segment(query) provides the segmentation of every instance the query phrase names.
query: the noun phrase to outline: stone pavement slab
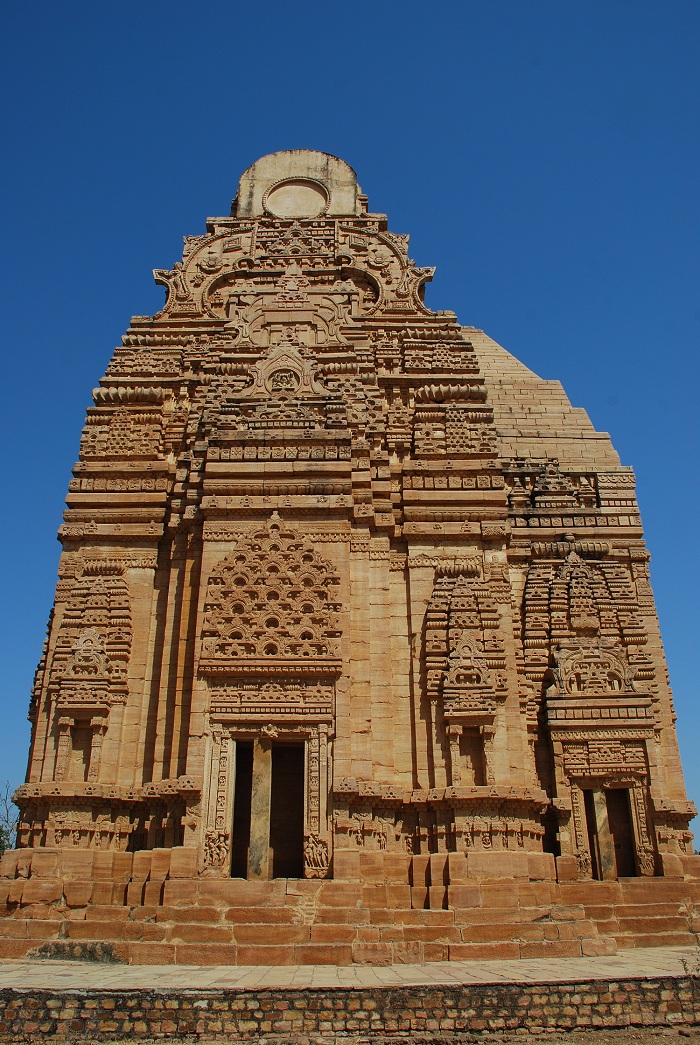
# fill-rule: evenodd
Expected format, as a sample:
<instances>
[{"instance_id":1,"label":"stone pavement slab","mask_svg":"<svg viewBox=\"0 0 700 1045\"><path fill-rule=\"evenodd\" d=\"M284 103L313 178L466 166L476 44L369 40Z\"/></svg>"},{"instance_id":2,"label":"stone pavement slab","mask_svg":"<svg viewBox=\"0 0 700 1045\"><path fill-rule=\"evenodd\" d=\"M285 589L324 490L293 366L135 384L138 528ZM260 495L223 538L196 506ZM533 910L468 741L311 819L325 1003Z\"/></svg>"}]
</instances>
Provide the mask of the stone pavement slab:
<instances>
[{"instance_id":1,"label":"stone pavement slab","mask_svg":"<svg viewBox=\"0 0 700 1045\"><path fill-rule=\"evenodd\" d=\"M697 960L697 949L688 947L626 949L614 956L546 959L459 961L413 965L375 966L230 966L130 965L44 960L0 961L0 989L81 991L128 990L168 991L237 990L273 990L339 988L370 988L470 984L565 983L595 980L628 979L684 976L683 959L692 963Z\"/></svg>"}]
</instances>

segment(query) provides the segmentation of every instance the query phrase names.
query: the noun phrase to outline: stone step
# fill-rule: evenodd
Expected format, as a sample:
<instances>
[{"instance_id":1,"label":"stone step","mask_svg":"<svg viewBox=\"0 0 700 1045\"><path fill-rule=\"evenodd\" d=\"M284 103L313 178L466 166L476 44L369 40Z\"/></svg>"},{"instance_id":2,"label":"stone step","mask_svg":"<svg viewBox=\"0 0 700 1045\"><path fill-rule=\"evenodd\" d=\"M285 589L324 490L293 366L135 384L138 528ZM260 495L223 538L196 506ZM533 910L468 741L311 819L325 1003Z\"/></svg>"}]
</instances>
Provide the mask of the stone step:
<instances>
[{"instance_id":1,"label":"stone step","mask_svg":"<svg viewBox=\"0 0 700 1045\"><path fill-rule=\"evenodd\" d=\"M681 909L679 902L650 904L584 905L586 916L592 920L600 933L620 939L654 938L672 935L686 945L695 942L690 929L695 927L696 921ZM642 946L637 943L630 943L629 946ZM660 942L651 946L661 946Z\"/></svg>"},{"instance_id":2,"label":"stone step","mask_svg":"<svg viewBox=\"0 0 700 1045\"><path fill-rule=\"evenodd\" d=\"M609 904L616 906L628 904L638 904L675 903L679 905L685 901L700 903L700 879L677 879L653 877L647 878L622 879L610 882L561 882L557 884L557 890L562 902Z\"/></svg>"},{"instance_id":3,"label":"stone step","mask_svg":"<svg viewBox=\"0 0 700 1045\"><path fill-rule=\"evenodd\" d=\"M654 947L691 946L697 943L695 938L690 932L661 932L611 933L619 949Z\"/></svg>"},{"instance_id":4,"label":"stone step","mask_svg":"<svg viewBox=\"0 0 700 1045\"><path fill-rule=\"evenodd\" d=\"M618 913L616 919L620 933L639 933L667 932L688 933L689 929L686 919L681 915L644 917L638 915L630 917L623 913Z\"/></svg>"},{"instance_id":5,"label":"stone step","mask_svg":"<svg viewBox=\"0 0 700 1045\"><path fill-rule=\"evenodd\" d=\"M336 948L332 962L389 963L403 960L443 961L451 955L481 956L609 954L619 947L691 945L696 941L688 930L694 904L700 904L700 883L654 879L601 883L504 882L483 880L446 885L280 880L262 883L233 879L178 879L136 883L137 904L125 905L123 895L100 892L101 882L66 881L60 890L51 878L37 878L24 903L25 879L8 880L8 905L0 905L0 957L18 957L47 943L73 946L115 946L127 961L190 961L208 964L279 961L310 963L308 948ZM439 877L437 861L432 862L429 877Z\"/></svg>"},{"instance_id":6,"label":"stone step","mask_svg":"<svg viewBox=\"0 0 700 1045\"><path fill-rule=\"evenodd\" d=\"M212 964L316 963L314 947L337 948L326 952L345 963L351 950L354 962L383 964L400 961L446 961L451 953L465 957L504 957L614 953L611 941L596 937L596 927L586 919L523 921L459 924L451 911L420 911L372 912L378 918L374 924L359 920L365 912L355 908L356 921L304 924L220 920L213 922L143 918L153 909L137 908L131 913L141 917L98 918L94 917L64 921L9 917L0 921L5 935L0 940L0 957L16 957L48 944L54 949L110 945L126 961L140 963L160 960ZM339 908L325 913L334 915L351 910ZM224 912L211 908L211 914L220 917Z\"/></svg>"},{"instance_id":7,"label":"stone step","mask_svg":"<svg viewBox=\"0 0 700 1045\"><path fill-rule=\"evenodd\" d=\"M2 938L0 941L0 960L12 960L24 958L28 953L36 948L39 943L35 940Z\"/></svg>"},{"instance_id":8,"label":"stone step","mask_svg":"<svg viewBox=\"0 0 700 1045\"><path fill-rule=\"evenodd\" d=\"M249 943L167 940L162 941L132 940L109 941L109 948L114 957L131 964L253 965L258 966L301 965L384 965L464 960L574 957L615 953L614 942L601 940L551 941L504 940L472 942L409 940L355 941L319 940L313 939L307 941L276 943ZM100 940L59 939L50 941L0 939L0 960L20 959L41 948L40 956L58 959L75 957L75 947L80 946L88 953L90 948L104 946Z\"/></svg>"},{"instance_id":9,"label":"stone step","mask_svg":"<svg viewBox=\"0 0 700 1045\"><path fill-rule=\"evenodd\" d=\"M675 917L682 914L680 903L668 902L640 904L626 903L583 903L587 916L594 918L604 918L617 917L623 914L627 917Z\"/></svg>"}]
</instances>

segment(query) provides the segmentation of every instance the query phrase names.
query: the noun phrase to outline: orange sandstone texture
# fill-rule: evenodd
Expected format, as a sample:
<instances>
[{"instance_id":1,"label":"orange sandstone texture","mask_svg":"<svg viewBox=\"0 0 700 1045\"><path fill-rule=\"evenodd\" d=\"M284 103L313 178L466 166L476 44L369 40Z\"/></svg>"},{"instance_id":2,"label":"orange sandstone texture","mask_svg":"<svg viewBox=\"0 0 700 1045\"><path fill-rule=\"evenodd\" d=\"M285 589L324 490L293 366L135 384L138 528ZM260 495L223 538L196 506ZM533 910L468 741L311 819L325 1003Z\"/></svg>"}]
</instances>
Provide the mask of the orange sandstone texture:
<instances>
[{"instance_id":1,"label":"orange sandstone texture","mask_svg":"<svg viewBox=\"0 0 700 1045\"><path fill-rule=\"evenodd\" d=\"M632 472L555 381L543 381L481 332L423 304L423 289L434 273L408 258L408 237L388 232L386 216L369 213L352 169L340 159L308 150L266 155L243 174L230 217L208 219L205 236L186 236L182 261L154 276L168 291L162 312L133 320L93 395L69 492L56 599L31 703L32 743L28 780L18 791L20 848L2 864L8 949L55 932L72 939L116 940L136 960L199 960L209 947L232 962L405 961L488 954L603 953L626 935L682 937L693 925L697 867L687 826L695 810L686 798ZM120 929L117 908L142 928ZM482 905L492 910L482 924L472 916Z\"/></svg>"}]
</instances>

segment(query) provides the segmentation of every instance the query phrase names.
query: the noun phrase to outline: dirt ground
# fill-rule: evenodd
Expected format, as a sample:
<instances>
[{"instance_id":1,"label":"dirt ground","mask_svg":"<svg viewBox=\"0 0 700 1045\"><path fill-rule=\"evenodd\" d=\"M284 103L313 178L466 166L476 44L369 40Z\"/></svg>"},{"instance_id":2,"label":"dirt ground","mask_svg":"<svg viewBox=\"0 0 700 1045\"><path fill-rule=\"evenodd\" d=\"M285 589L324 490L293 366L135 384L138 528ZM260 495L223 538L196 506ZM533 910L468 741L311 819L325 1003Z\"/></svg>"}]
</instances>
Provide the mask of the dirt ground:
<instances>
[{"instance_id":1,"label":"dirt ground","mask_svg":"<svg viewBox=\"0 0 700 1045\"><path fill-rule=\"evenodd\" d=\"M554 1030L505 1034L500 1032L476 1034L472 1033L439 1034L434 1037L419 1035L409 1037L363 1036L340 1035L309 1038L305 1037L291 1038L269 1037L238 1039L224 1036L203 1038L187 1037L138 1038L139 1045L219 1045L225 1041L227 1045L479 1045L524 1045L531 1042L545 1042L550 1045L637 1045L670 1045L673 1040L700 1044L700 1027L670 1027L595 1029L571 1031ZM91 1038L50 1038L56 1045L96 1045ZM40 1040L46 1043L46 1037L37 1038L0 1038L0 1041L37 1045ZM121 1045L135 1039L123 1037L100 1041L99 1045Z\"/></svg>"}]
</instances>

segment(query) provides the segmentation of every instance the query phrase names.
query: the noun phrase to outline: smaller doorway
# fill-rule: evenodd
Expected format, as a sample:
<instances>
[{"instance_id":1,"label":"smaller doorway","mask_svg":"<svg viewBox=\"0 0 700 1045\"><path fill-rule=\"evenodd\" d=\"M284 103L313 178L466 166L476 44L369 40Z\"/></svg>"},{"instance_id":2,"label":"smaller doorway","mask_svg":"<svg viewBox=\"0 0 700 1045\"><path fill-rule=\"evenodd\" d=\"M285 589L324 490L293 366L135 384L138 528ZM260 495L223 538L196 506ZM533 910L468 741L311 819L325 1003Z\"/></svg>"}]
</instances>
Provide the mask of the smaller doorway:
<instances>
[{"instance_id":1,"label":"smaller doorway","mask_svg":"<svg viewBox=\"0 0 700 1045\"><path fill-rule=\"evenodd\" d=\"M472 729L465 728L459 738L459 750L461 762L463 782L468 785L477 786L482 786L486 783L483 735L478 728Z\"/></svg>"},{"instance_id":2,"label":"smaller doorway","mask_svg":"<svg viewBox=\"0 0 700 1045\"><path fill-rule=\"evenodd\" d=\"M634 836L631 811L629 788L617 788L606 791L606 800L608 815L608 820L614 853L617 877L634 877L637 873Z\"/></svg>"},{"instance_id":3,"label":"smaller doorway","mask_svg":"<svg viewBox=\"0 0 700 1045\"><path fill-rule=\"evenodd\" d=\"M587 830L591 862L592 877L597 880L612 880L622 877L632 877L637 876L636 855L629 789L625 788L606 789L587 789L583 791Z\"/></svg>"}]
</instances>

